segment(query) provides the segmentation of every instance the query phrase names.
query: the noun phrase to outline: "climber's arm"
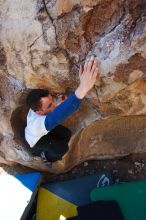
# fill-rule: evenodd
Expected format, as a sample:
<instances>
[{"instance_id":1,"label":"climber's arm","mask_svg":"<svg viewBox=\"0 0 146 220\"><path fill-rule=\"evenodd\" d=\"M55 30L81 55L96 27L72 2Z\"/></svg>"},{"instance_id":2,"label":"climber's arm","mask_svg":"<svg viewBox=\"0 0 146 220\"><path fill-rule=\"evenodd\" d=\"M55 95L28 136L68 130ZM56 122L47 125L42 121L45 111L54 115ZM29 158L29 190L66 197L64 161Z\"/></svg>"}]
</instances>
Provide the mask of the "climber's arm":
<instances>
[{"instance_id":1,"label":"climber's arm","mask_svg":"<svg viewBox=\"0 0 146 220\"><path fill-rule=\"evenodd\" d=\"M75 112L79 107L81 103L81 99L78 98L75 94L76 93L72 93L66 100L56 107L54 111L51 113L49 113L46 117L45 122L45 126L48 131L53 129L55 127L61 122L67 118Z\"/></svg>"}]
</instances>

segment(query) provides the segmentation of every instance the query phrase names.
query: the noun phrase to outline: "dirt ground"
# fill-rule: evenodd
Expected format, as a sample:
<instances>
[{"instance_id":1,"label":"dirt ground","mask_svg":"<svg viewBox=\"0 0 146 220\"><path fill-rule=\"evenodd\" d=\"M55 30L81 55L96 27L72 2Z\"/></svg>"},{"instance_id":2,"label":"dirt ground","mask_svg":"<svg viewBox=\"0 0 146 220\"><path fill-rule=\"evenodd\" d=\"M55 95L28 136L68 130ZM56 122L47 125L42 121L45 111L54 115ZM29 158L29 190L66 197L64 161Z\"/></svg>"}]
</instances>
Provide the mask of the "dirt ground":
<instances>
[{"instance_id":1,"label":"dirt ground","mask_svg":"<svg viewBox=\"0 0 146 220\"><path fill-rule=\"evenodd\" d=\"M90 175L102 170L106 170L110 172L113 178L114 182L118 183L119 182L126 182L138 180L142 180L146 179L146 153L142 153L144 154L136 154L121 158L117 159L107 160L101 160L87 161L81 164L70 171L64 174L55 175L53 174L46 173L42 173L43 177L42 181L43 183L48 182L60 181L78 178L79 177L87 175ZM4 171L5 172L9 174L24 173L31 172L35 170L19 165L12 167L7 166L3 165L0 165L0 172Z\"/></svg>"}]
</instances>

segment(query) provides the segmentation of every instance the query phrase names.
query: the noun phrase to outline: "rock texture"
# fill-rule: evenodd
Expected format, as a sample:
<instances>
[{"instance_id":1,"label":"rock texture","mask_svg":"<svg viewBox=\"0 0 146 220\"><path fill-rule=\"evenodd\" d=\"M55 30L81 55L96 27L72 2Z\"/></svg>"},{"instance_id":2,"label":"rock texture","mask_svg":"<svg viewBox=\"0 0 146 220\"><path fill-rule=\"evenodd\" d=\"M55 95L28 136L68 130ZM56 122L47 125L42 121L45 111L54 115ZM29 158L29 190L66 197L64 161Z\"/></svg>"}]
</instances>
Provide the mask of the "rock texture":
<instances>
[{"instance_id":1,"label":"rock texture","mask_svg":"<svg viewBox=\"0 0 146 220\"><path fill-rule=\"evenodd\" d=\"M71 0L29 0L24 1L20 0L1 0L0 5L0 104L1 121L0 132L0 162L11 165L18 163L41 170L47 170L53 172L64 172L81 162L90 159L111 158L117 156L123 156L131 153L142 152L146 150L145 136L146 126L145 119L146 105L146 1L144 0ZM47 88L51 92L64 93L68 94L76 88L78 84L78 75L79 65L84 63L85 59L92 54L96 55L100 62L100 71L101 79L95 86L85 99L79 111L64 122L65 125L72 129L74 135L70 142L70 150L63 160L54 164L51 170L43 164L40 158L32 157L29 151L29 146L25 143L23 133L26 122L26 116L27 110L24 105L16 110L18 106L24 104L24 100L27 93L31 88ZM59 163L63 164L58 166Z\"/></svg>"}]
</instances>

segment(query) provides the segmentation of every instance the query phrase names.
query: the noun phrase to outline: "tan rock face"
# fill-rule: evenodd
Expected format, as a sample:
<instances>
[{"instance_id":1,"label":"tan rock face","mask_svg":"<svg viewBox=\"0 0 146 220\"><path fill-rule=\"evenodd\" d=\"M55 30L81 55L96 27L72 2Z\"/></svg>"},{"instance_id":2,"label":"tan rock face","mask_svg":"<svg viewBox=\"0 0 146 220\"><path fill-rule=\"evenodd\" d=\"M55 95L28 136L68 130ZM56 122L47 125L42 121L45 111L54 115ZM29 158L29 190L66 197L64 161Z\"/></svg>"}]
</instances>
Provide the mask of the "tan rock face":
<instances>
[{"instance_id":1,"label":"tan rock face","mask_svg":"<svg viewBox=\"0 0 146 220\"><path fill-rule=\"evenodd\" d=\"M93 159L110 158L116 156L122 156L131 153L145 151L145 135L139 136L138 142L134 141L128 142L128 138L123 140L124 124L119 129L119 133L114 141L114 137L106 127L110 124L115 123L117 127L120 120L127 124L129 130L133 122L136 128L132 131L128 130L130 135L137 137L137 122L141 132L145 133L146 93L146 6L145 0L124 0L120 1L112 0L84 0L67 1L59 0L32 0L28 1L14 0L2 0L0 4L0 104L1 121L0 132L0 162L8 164L19 163L42 170L48 170L39 158L33 158L29 152L29 146L25 143L23 135L27 110L24 106L15 112L14 109L24 102L25 96L30 88L46 88L53 92L66 92L67 94L75 89L78 84L78 75L79 65L84 63L85 59L92 54L96 55L100 62L100 68L101 80L95 86L85 99L79 111L64 122L78 137L72 137L70 151L62 162L62 169L57 168L53 168L52 172L63 172L71 168L84 160ZM91 147L82 149L85 145L84 140ZM100 126L102 127L102 134L99 136ZM111 134L113 142L109 140ZM103 134L105 139L101 138Z\"/></svg>"},{"instance_id":2,"label":"tan rock face","mask_svg":"<svg viewBox=\"0 0 146 220\"><path fill-rule=\"evenodd\" d=\"M100 121L96 121L86 128L81 130L80 132L73 137L70 143L70 148L69 153L64 156L62 161L59 161L53 164L51 171L55 173L60 173L65 172L72 168L76 165L86 160L97 159L95 158L102 159L112 158L114 157L125 156L132 153L140 153L146 151L146 141L145 137L146 133L146 120L145 116L126 116L124 117L115 117L108 119Z\"/></svg>"}]
</instances>

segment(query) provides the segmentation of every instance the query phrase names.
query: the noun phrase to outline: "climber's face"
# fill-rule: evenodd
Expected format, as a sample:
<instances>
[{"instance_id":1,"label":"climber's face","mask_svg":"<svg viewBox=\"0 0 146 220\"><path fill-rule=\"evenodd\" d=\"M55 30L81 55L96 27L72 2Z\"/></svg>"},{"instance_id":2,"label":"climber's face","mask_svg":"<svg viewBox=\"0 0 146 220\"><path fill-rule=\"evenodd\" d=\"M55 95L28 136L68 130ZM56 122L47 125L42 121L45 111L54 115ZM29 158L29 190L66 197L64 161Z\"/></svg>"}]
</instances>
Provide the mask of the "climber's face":
<instances>
[{"instance_id":1,"label":"climber's face","mask_svg":"<svg viewBox=\"0 0 146 220\"><path fill-rule=\"evenodd\" d=\"M51 112L55 109L56 105L56 103L51 95L50 94L46 97L42 97L41 100L41 104L42 104L39 110L35 112L40 115L45 115Z\"/></svg>"}]
</instances>

